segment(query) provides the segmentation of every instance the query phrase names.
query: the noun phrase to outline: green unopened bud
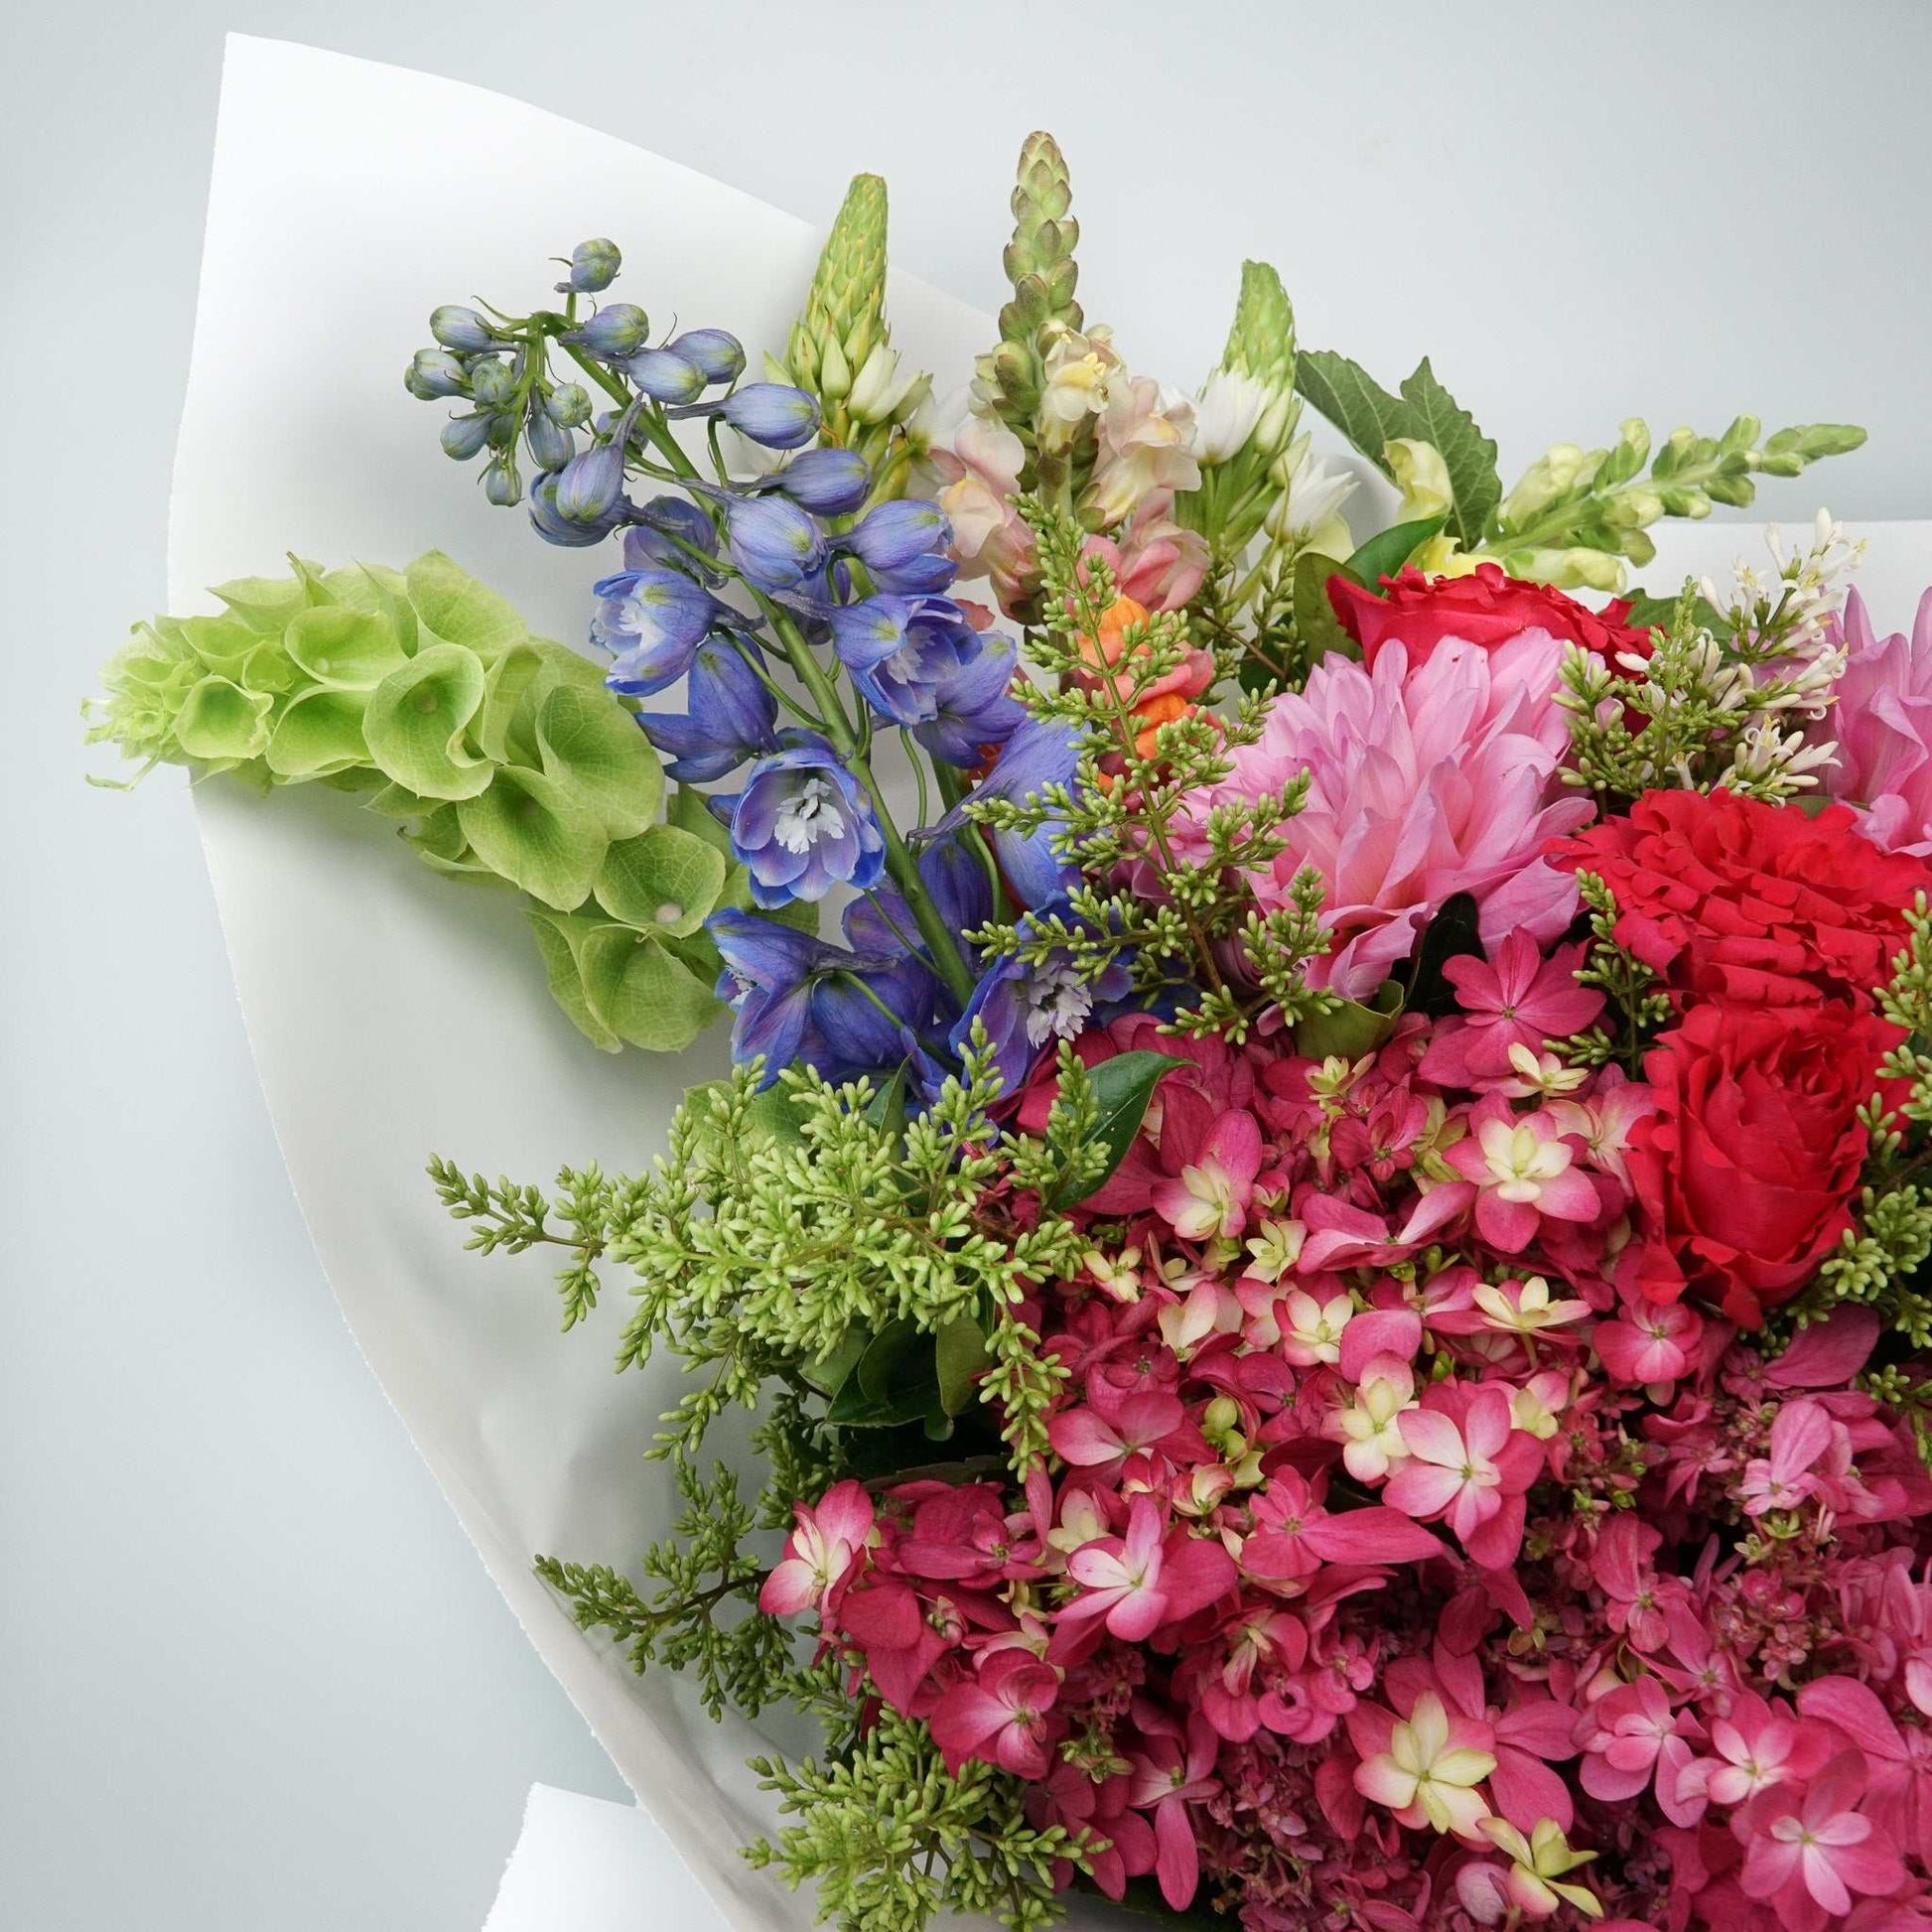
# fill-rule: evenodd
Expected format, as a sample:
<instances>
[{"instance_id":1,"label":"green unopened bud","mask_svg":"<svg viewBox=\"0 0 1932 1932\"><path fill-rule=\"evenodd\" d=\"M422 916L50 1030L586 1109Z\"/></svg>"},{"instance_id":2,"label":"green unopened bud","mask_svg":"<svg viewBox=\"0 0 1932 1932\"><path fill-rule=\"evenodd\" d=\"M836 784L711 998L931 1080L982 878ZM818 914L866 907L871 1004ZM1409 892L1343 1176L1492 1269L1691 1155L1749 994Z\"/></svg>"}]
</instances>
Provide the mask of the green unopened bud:
<instances>
[{"instance_id":1,"label":"green unopened bud","mask_svg":"<svg viewBox=\"0 0 1932 1932\"><path fill-rule=\"evenodd\" d=\"M910 371L902 379L899 374L900 357L882 342L873 348L850 385L849 408L853 417L864 424L890 421L896 414L913 377Z\"/></svg>"},{"instance_id":2,"label":"green unopened bud","mask_svg":"<svg viewBox=\"0 0 1932 1932\"><path fill-rule=\"evenodd\" d=\"M1503 561L1508 575L1565 589L1581 588L1612 593L1622 589L1624 572L1622 559L1613 553L1579 546L1563 548L1541 548L1512 552Z\"/></svg>"},{"instance_id":3,"label":"green unopened bud","mask_svg":"<svg viewBox=\"0 0 1932 1932\"><path fill-rule=\"evenodd\" d=\"M1257 378L1274 390L1287 391L1294 385L1296 341L1293 308L1277 273L1268 263L1244 260L1237 309L1224 351L1222 366Z\"/></svg>"},{"instance_id":4,"label":"green unopened bud","mask_svg":"<svg viewBox=\"0 0 1932 1932\"><path fill-rule=\"evenodd\" d=\"M1074 253L1080 226L1072 216L1070 181L1064 159L1050 134L1035 130L1023 143L1011 205L1016 226L1003 258L1016 298L1000 313L1002 339L1027 342L1047 321L1077 332L1083 325L1083 314L1074 296L1077 274Z\"/></svg>"},{"instance_id":5,"label":"green unopened bud","mask_svg":"<svg viewBox=\"0 0 1932 1932\"><path fill-rule=\"evenodd\" d=\"M1556 444L1526 470L1501 506L1503 524L1521 526L1587 486L1604 458L1604 452L1587 452L1574 444Z\"/></svg>"},{"instance_id":6,"label":"green unopened bud","mask_svg":"<svg viewBox=\"0 0 1932 1932\"><path fill-rule=\"evenodd\" d=\"M1417 439L1391 439L1383 450L1394 480L1403 493L1396 521L1409 522L1445 515L1453 505L1453 492L1448 467L1440 451L1432 444Z\"/></svg>"},{"instance_id":7,"label":"green unopened bud","mask_svg":"<svg viewBox=\"0 0 1932 1932\"><path fill-rule=\"evenodd\" d=\"M1238 1402L1227 1396L1213 1398L1206 1406L1202 1419L1204 1433L1212 1437L1221 1437L1236 1429L1241 1421L1241 1409Z\"/></svg>"},{"instance_id":8,"label":"green unopened bud","mask_svg":"<svg viewBox=\"0 0 1932 1932\"><path fill-rule=\"evenodd\" d=\"M791 331L787 354L789 379L830 401L844 397L852 380L851 345L883 340L888 220L887 185L881 176L861 175L853 179L822 251L803 308ZM839 382L835 392L824 385L829 381Z\"/></svg>"}]
</instances>

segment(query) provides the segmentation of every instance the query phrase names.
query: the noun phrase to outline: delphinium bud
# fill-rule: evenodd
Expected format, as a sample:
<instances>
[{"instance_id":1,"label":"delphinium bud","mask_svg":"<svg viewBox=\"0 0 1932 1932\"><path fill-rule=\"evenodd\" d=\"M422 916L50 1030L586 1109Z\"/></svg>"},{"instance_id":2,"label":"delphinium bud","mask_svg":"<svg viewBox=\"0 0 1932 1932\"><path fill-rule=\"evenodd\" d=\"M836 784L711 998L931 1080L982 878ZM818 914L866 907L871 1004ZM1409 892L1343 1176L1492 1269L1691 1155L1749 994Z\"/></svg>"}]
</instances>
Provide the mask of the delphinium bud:
<instances>
[{"instance_id":1,"label":"delphinium bud","mask_svg":"<svg viewBox=\"0 0 1932 1932\"><path fill-rule=\"evenodd\" d=\"M483 471L483 480L485 494L489 502L500 507L512 506L521 499L522 489L520 478L512 459L505 452L493 458Z\"/></svg>"},{"instance_id":2,"label":"delphinium bud","mask_svg":"<svg viewBox=\"0 0 1932 1932\"><path fill-rule=\"evenodd\" d=\"M469 372L472 396L481 407L493 408L508 402L515 389L515 378L509 366L499 357L483 357L472 363Z\"/></svg>"},{"instance_id":3,"label":"delphinium bud","mask_svg":"<svg viewBox=\"0 0 1932 1932\"><path fill-rule=\"evenodd\" d=\"M795 449L812 439L819 425L819 409L812 396L801 389L783 384L764 382L751 384L728 395L718 407L730 425L751 441L772 449Z\"/></svg>"},{"instance_id":4,"label":"delphinium bud","mask_svg":"<svg viewBox=\"0 0 1932 1932\"><path fill-rule=\"evenodd\" d=\"M710 383L730 382L736 379L746 367L746 351L737 337L722 329L697 329L678 336L667 345L670 352L680 356L700 369Z\"/></svg>"},{"instance_id":5,"label":"delphinium bud","mask_svg":"<svg viewBox=\"0 0 1932 1932\"><path fill-rule=\"evenodd\" d=\"M470 461L482 451L489 439L491 420L487 415L474 414L453 418L444 425L440 435L441 446L447 455L458 461Z\"/></svg>"},{"instance_id":6,"label":"delphinium bud","mask_svg":"<svg viewBox=\"0 0 1932 1932\"><path fill-rule=\"evenodd\" d=\"M539 408L531 412L525 428L525 441L533 464L540 473L560 472L575 455L575 443L570 431L557 423L546 410Z\"/></svg>"},{"instance_id":7,"label":"delphinium bud","mask_svg":"<svg viewBox=\"0 0 1932 1932\"><path fill-rule=\"evenodd\" d=\"M771 480L778 489L815 516L846 515L863 505L871 486L871 471L863 458L853 451L831 448L804 450Z\"/></svg>"},{"instance_id":8,"label":"delphinium bud","mask_svg":"<svg viewBox=\"0 0 1932 1932\"><path fill-rule=\"evenodd\" d=\"M641 351L625 360L624 371L639 391L660 403L681 404L694 400L707 386L705 374L697 364L671 348L661 347Z\"/></svg>"},{"instance_id":9,"label":"delphinium bud","mask_svg":"<svg viewBox=\"0 0 1932 1932\"><path fill-rule=\"evenodd\" d=\"M648 318L644 311L634 305L619 303L605 306L574 331L560 338L564 343L583 347L594 355L615 359L630 355L642 345L648 334Z\"/></svg>"},{"instance_id":10,"label":"delphinium bud","mask_svg":"<svg viewBox=\"0 0 1932 1932\"><path fill-rule=\"evenodd\" d=\"M575 429L589 421L592 409L590 396L581 384L565 382L552 390L543 403L545 413L562 429Z\"/></svg>"},{"instance_id":11,"label":"delphinium bud","mask_svg":"<svg viewBox=\"0 0 1932 1932\"><path fill-rule=\"evenodd\" d=\"M565 547L589 547L601 542L625 519L629 507L621 494L602 515L585 521L566 518L558 508L557 499L561 474L542 476L532 487L529 513L532 526L545 541Z\"/></svg>"},{"instance_id":12,"label":"delphinium bud","mask_svg":"<svg viewBox=\"0 0 1932 1932\"><path fill-rule=\"evenodd\" d=\"M442 305L431 314L430 325L432 334L445 347L462 352L479 352L494 346L498 339L496 333L482 315L474 309L453 305Z\"/></svg>"},{"instance_id":13,"label":"delphinium bud","mask_svg":"<svg viewBox=\"0 0 1932 1932\"><path fill-rule=\"evenodd\" d=\"M468 379L463 363L446 349L427 347L417 351L405 377L405 384L414 395L426 400L469 393Z\"/></svg>"},{"instance_id":14,"label":"delphinium bud","mask_svg":"<svg viewBox=\"0 0 1932 1932\"><path fill-rule=\"evenodd\" d=\"M621 266L621 256L617 244L608 238L598 237L580 243L573 251L567 280L556 285L559 293L597 293L608 287L616 278Z\"/></svg>"},{"instance_id":15,"label":"delphinium bud","mask_svg":"<svg viewBox=\"0 0 1932 1932\"><path fill-rule=\"evenodd\" d=\"M573 523L593 523L605 517L617 504L622 492L626 442L631 418L627 411L612 438L573 458L558 476L553 500L558 515Z\"/></svg>"}]
</instances>

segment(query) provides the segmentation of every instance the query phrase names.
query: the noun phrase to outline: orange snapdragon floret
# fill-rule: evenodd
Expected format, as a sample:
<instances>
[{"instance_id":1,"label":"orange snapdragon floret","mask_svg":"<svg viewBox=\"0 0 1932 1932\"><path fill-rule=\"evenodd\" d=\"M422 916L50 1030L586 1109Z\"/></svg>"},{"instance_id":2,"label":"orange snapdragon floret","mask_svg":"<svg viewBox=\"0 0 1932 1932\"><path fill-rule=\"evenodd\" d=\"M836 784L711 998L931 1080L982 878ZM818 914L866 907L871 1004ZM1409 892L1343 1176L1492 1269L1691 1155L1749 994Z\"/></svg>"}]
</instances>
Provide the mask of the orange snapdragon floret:
<instances>
[{"instance_id":1,"label":"orange snapdragon floret","mask_svg":"<svg viewBox=\"0 0 1932 1932\"><path fill-rule=\"evenodd\" d=\"M1102 616L1095 632L1078 638L1078 652L1085 669L1075 674L1087 689L1108 689L1128 706L1135 723L1132 749L1142 759L1154 757L1160 726L1194 714L1198 708L1192 701L1210 686L1215 670L1211 653L1190 649L1180 663L1137 693L1137 672L1131 662L1121 670L1122 659L1143 655L1146 646L1137 638L1130 649L1128 633L1143 629L1151 620L1147 608L1132 598L1118 597ZM1103 771L1103 783L1113 775Z\"/></svg>"}]
</instances>

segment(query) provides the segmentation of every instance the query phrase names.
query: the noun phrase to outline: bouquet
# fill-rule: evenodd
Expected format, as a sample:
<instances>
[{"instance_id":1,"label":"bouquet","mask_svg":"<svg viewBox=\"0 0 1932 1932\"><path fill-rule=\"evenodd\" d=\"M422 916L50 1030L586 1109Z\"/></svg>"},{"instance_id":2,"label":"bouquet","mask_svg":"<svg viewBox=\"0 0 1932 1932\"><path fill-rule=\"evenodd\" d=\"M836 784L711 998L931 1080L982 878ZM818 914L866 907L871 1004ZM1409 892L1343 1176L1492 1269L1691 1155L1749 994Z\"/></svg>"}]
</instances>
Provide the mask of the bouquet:
<instances>
[{"instance_id":1,"label":"bouquet","mask_svg":"<svg viewBox=\"0 0 1932 1932\"><path fill-rule=\"evenodd\" d=\"M757 1764L779 1821L747 1855L846 1927L900 1932L957 1910L1044 1926L1072 1891L1247 1927L1910 1927L1932 1916L1931 1368L1932 604L1910 636L1880 636L1844 579L1861 547L1833 522L1730 582L1631 591L1662 517L1698 517L1863 440L1833 424L1555 446L1505 491L1492 445L1425 361L1392 391L1342 355L1300 345L1280 278L1247 263L1223 358L1190 401L1131 369L1077 301L1071 191L1056 147L1036 134L1022 153L999 336L954 409L894 349L885 315L885 187L855 182L789 337L759 367L723 327L654 329L609 239L581 243L536 305L444 304L404 377L488 499L585 558L587 651L533 635L480 559L314 563L218 586L219 614L157 618L107 666L92 735L205 779L351 793L441 874L519 897L548 991L592 1050L680 1051L729 1015L733 1071L689 1088L649 1169L566 1168L544 1188L432 1159L435 1190L483 1252L557 1248L566 1328L629 1277L620 1368L669 1352L685 1375L654 1451L683 1515L637 1562L604 1549L544 1553L538 1574L638 1669L687 1671L713 1714L794 1708L818 1740ZM1365 479L1314 454L1314 416L1351 444L1396 507L1359 543Z\"/></svg>"}]
</instances>

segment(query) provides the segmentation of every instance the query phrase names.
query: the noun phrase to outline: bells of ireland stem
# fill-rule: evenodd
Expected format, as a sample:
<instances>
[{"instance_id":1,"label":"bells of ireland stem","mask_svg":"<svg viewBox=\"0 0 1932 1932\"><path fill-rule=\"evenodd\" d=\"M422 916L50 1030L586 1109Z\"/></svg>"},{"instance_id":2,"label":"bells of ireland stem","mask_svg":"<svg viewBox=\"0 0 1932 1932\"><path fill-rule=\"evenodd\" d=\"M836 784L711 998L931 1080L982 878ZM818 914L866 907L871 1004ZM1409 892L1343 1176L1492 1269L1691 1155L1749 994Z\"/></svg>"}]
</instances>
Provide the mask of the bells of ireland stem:
<instances>
[{"instance_id":1,"label":"bells of ireland stem","mask_svg":"<svg viewBox=\"0 0 1932 1932\"><path fill-rule=\"evenodd\" d=\"M610 286L621 270L621 256L617 244L608 238L596 237L578 244L571 255L567 278L556 285L557 293L598 293Z\"/></svg>"},{"instance_id":2,"label":"bells of ireland stem","mask_svg":"<svg viewBox=\"0 0 1932 1932\"><path fill-rule=\"evenodd\" d=\"M633 354L643 345L648 334L648 317L642 309L630 304L618 303L604 306L577 329L559 338L566 344L584 348L590 354L609 359L620 359Z\"/></svg>"},{"instance_id":3,"label":"bells of ireland stem","mask_svg":"<svg viewBox=\"0 0 1932 1932\"><path fill-rule=\"evenodd\" d=\"M498 340L497 334L479 312L471 308L454 305L443 305L434 310L430 318L430 328L435 340L445 347L460 352L474 353L494 347Z\"/></svg>"}]
</instances>

